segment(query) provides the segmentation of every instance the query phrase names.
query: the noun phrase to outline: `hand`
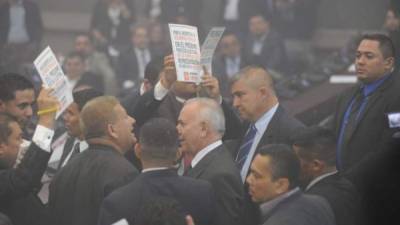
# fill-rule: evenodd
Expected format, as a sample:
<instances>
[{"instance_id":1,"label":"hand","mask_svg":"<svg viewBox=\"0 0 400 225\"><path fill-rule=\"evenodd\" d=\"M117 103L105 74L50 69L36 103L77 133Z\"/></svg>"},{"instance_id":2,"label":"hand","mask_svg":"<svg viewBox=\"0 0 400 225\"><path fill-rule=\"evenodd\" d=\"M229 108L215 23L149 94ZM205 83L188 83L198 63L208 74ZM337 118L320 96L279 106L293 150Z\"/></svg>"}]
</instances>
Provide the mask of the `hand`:
<instances>
[{"instance_id":1,"label":"hand","mask_svg":"<svg viewBox=\"0 0 400 225\"><path fill-rule=\"evenodd\" d=\"M59 107L59 103L57 99L52 94L51 96L52 89L50 89L42 88L37 99L38 108L38 112L46 112L40 115L39 116L39 124L51 129L53 128L54 124L55 116ZM49 111L47 112L44 111Z\"/></svg>"},{"instance_id":2,"label":"hand","mask_svg":"<svg viewBox=\"0 0 400 225\"><path fill-rule=\"evenodd\" d=\"M161 73L160 81L164 88L169 89L170 89L173 84L177 80L177 76L176 71L175 64L174 60L173 55L169 55L165 57L164 58L164 67L162 75Z\"/></svg>"},{"instance_id":3,"label":"hand","mask_svg":"<svg viewBox=\"0 0 400 225\"><path fill-rule=\"evenodd\" d=\"M217 78L209 74L205 66L203 66L204 74L204 76L202 76L202 81L201 85L205 88L209 97L215 99L215 100L219 100L221 96L220 94L219 83Z\"/></svg>"},{"instance_id":4,"label":"hand","mask_svg":"<svg viewBox=\"0 0 400 225\"><path fill-rule=\"evenodd\" d=\"M195 225L193 219L190 215L187 215L185 219L186 220L186 224L189 225Z\"/></svg>"},{"instance_id":5,"label":"hand","mask_svg":"<svg viewBox=\"0 0 400 225\"><path fill-rule=\"evenodd\" d=\"M95 40L96 40L101 43L107 43L107 39L105 37L101 32L96 29L93 29L92 32L93 35Z\"/></svg>"}]
</instances>

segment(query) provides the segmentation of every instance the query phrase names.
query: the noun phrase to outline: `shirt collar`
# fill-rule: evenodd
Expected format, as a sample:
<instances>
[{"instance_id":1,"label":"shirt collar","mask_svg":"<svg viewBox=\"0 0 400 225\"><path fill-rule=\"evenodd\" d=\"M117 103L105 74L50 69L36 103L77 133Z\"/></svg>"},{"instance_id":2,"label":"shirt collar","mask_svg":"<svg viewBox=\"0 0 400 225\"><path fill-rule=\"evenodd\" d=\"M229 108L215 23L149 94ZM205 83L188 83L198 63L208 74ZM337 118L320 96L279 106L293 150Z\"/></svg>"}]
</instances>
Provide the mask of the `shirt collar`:
<instances>
[{"instance_id":1,"label":"shirt collar","mask_svg":"<svg viewBox=\"0 0 400 225\"><path fill-rule=\"evenodd\" d=\"M142 172L143 173L162 170L167 170L170 168L166 167L155 167L151 168L143 169Z\"/></svg>"},{"instance_id":2,"label":"shirt collar","mask_svg":"<svg viewBox=\"0 0 400 225\"><path fill-rule=\"evenodd\" d=\"M261 212L264 214L267 214L273 209L280 203L291 196L299 192L300 191L299 187L297 187L271 200L260 205Z\"/></svg>"},{"instance_id":3,"label":"shirt collar","mask_svg":"<svg viewBox=\"0 0 400 225\"><path fill-rule=\"evenodd\" d=\"M368 96L374 92L390 75L390 73L383 76L383 77L371 83L363 85L363 92L364 96Z\"/></svg>"},{"instance_id":4,"label":"shirt collar","mask_svg":"<svg viewBox=\"0 0 400 225\"><path fill-rule=\"evenodd\" d=\"M310 188L323 179L329 176L336 174L338 172L336 169L335 171L327 173L324 174L319 176L319 177L314 178L307 186L305 190L308 191Z\"/></svg>"},{"instance_id":5,"label":"shirt collar","mask_svg":"<svg viewBox=\"0 0 400 225\"><path fill-rule=\"evenodd\" d=\"M275 113L279 105L279 103L278 103L271 108L271 109L266 112L256 121L255 126L257 128L257 132L262 132L263 134L266 128L266 124L267 126Z\"/></svg>"},{"instance_id":6,"label":"shirt collar","mask_svg":"<svg viewBox=\"0 0 400 225\"><path fill-rule=\"evenodd\" d=\"M192 169L193 168L200 162L202 158L203 158L210 152L215 149L219 146L222 145L222 141L220 140L217 141L207 146L197 153L191 162Z\"/></svg>"}]
</instances>

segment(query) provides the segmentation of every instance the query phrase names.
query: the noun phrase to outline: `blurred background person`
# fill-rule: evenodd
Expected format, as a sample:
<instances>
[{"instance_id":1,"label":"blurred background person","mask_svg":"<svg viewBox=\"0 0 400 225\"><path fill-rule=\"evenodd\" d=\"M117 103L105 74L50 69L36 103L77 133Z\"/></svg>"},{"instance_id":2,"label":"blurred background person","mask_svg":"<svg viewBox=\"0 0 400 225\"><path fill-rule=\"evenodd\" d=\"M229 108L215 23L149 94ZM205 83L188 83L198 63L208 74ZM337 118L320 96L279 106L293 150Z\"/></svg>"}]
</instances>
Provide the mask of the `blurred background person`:
<instances>
[{"instance_id":1,"label":"blurred background person","mask_svg":"<svg viewBox=\"0 0 400 225\"><path fill-rule=\"evenodd\" d=\"M68 80L70 87L72 91L81 88L85 88L90 87L95 89L101 92L104 92L104 82L102 78L98 75L87 71L86 68L85 59L83 55L77 52L70 52L66 57L64 64L64 68L65 74Z\"/></svg>"},{"instance_id":2,"label":"blurred background person","mask_svg":"<svg viewBox=\"0 0 400 225\"><path fill-rule=\"evenodd\" d=\"M19 72L21 64L30 63L36 57L42 40L43 32L43 24L40 10L36 2L28 0L7 0L3 3L0 2L0 61L9 72Z\"/></svg>"},{"instance_id":3,"label":"blurred background person","mask_svg":"<svg viewBox=\"0 0 400 225\"><path fill-rule=\"evenodd\" d=\"M79 53L84 56L85 60L86 70L95 74L99 75L104 81L104 88L105 94L110 95L117 95L118 92L115 73L106 54L95 49L92 39L90 35L86 33L81 33L76 36L74 45L75 51Z\"/></svg>"},{"instance_id":4,"label":"blurred background person","mask_svg":"<svg viewBox=\"0 0 400 225\"><path fill-rule=\"evenodd\" d=\"M273 28L269 19L267 19L264 15L259 14L254 16L250 17L248 25L249 27L249 32L246 38L244 46L244 54L246 61L250 64L259 66L267 70L273 70L281 72L285 72L286 62L286 50L281 37Z\"/></svg>"},{"instance_id":5,"label":"blurred background person","mask_svg":"<svg viewBox=\"0 0 400 225\"><path fill-rule=\"evenodd\" d=\"M126 0L100 0L95 6L92 16L91 21L90 29L94 38L96 47L106 52L111 56L115 57L119 55L119 52L129 45L129 28L131 24L135 19L134 14L134 10L128 6Z\"/></svg>"},{"instance_id":6,"label":"blurred background person","mask_svg":"<svg viewBox=\"0 0 400 225\"><path fill-rule=\"evenodd\" d=\"M124 90L124 89L139 88L140 84L143 79L146 66L151 60L153 56L149 44L149 39L148 28L146 24L134 24L130 29L130 47L125 50L119 57L119 61L117 69L118 82L121 89Z\"/></svg>"}]
</instances>

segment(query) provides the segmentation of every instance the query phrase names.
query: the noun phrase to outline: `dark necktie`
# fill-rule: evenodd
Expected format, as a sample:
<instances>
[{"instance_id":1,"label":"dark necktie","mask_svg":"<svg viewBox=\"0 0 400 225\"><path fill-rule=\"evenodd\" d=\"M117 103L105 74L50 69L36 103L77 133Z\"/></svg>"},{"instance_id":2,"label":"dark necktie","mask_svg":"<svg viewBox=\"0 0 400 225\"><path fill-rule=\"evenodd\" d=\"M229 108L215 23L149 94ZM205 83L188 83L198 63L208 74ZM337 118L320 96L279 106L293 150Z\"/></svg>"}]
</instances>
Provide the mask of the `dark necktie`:
<instances>
[{"instance_id":1,"label":"dark necktie","mask_svg":"<svg viewBox=\"0 0 400 225\"><path fill-rule=\"evenodd\" d=\"M70 159L71 161L75 156L76 158L76 155L80 153L80 142L77 142L75 145L72 153Z\"/></svg>"},{"instance_id":2,"label":"dark necktie","mask_svg":"<svg viewBox=\"0 0 400 225\"><path fill-rule=\"evenodd\" d=\"M237 163L240 170L241 170L248 156L250 150L254 141L254 138L257 132L257 130L254 124L252 124L249 129L245 136L241 146L240 146L236 159L236 163Z\"/></svg>"},{"instance_id":3,"label":"dark necktie","mask_svg":"<svg viewBox=\"0 0 400 225\"><path fill-rule=\"evenodd\" d=\"M63 150L62 155L59 162L58 168L60 168L63 164L63 163L68 155L69 155L70 152L73 148L73 146L75 139L74 137L68 137L65 143Z\"/></svg>"},{"instance_id":4,"label":"dark necktie","mask_svg":"<svg viewBox=\"0 0 400 225\"><path fill-rule=\"evenodd\" d=\"M366 102L364 101L365 99L363 91L363 89L360 89L360 91L356 93L356 94L351 104L346 120L343 125L344 127L341 134L341 140L338 147L337 158L337 168L340 169L343 167L341 160L342 158L342 153L344 149L344 147L348 142L358 123L364 108Z\"/></svg>"}]
</instances>

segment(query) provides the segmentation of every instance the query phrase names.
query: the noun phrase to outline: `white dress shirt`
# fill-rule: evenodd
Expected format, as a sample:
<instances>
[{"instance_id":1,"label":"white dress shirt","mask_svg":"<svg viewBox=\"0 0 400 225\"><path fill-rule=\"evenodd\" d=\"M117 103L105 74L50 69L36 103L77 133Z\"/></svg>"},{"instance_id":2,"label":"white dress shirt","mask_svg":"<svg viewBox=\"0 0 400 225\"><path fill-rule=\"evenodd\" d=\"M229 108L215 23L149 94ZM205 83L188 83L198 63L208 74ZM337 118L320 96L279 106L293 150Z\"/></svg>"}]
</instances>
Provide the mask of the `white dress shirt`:
<instances>
[{"instance_id":1,"label":"white dress shirt","mask_svg":"<svg viewBox=\"0 0 400 225\"><path fill-rule=\"evenodd\" d=\"M195 167L201 160L202 159L209 153L221 145L222 145L222 141L220 140L217 141L207 146L197 153L191 162L191 163L192 168L196 168Z\"/></svg>"},{"instance_id":2,"label":"white dress shirt","mask_svg":"<svg viewBox=\"0 0 400 225\"><path fill-rule=\"evenodd\" d=\"M305 190L306 191L308 191L310 188L323 179L329 176L336 174L338 172L336 169L335 171L327 173L313 179L307 186Z\"/></svg>"},{"instance_id":3,"label":"white dress shirt","mask_svg":"<svg viewBox=\"0 0 400 225\"><path fill-rule=\"evenodd\" d=\"M235 21L239 19L239 13L238 8L239 10L238 4L239 6L239 0L227 0L226 3L224 11L224 19L228 21Z\"/></svg>"},{"instance_id":4,"label":"white dress shirt","mask_svg":"<svg viewBox=\"0 0 400 225\"><path fill-rule=\"evenodd\" d=\"M18 44L25 43L29 42L29 37L26 26L25 22L26 12L24 7L22 1L18 1L16 4L12 4L10 7L10 11L9 15L10 23L8 37L7 42L8 40L8 43Z\"/></svg>"},{"instance_id":5,"label":"white dress shirt","mask_svg":"<svg viewBox=\"0 0 400 225\"><path fill-rule=\"evenodd\" d=\"M51 142L54 135L54 131L48 128L41 125L37 125L32 140L35 144L43 150L47 152L51 152Z\"/></svg>"},{"instance_id":6,"label":"white dress shirt","mask_svg":"<svg viewBox=\"0 0 400 225\"><path fill-rule=\"evenodd\" d=\"M269 124L277 109L279 105L280 104L276 104L260 118L256 121L255 126L257 130L255 137L250 150L247 156L247 158L242 168L241 173L241 177L243 182L245 182L246 177L257 147Z\"/></svg>"}]
</instances>

